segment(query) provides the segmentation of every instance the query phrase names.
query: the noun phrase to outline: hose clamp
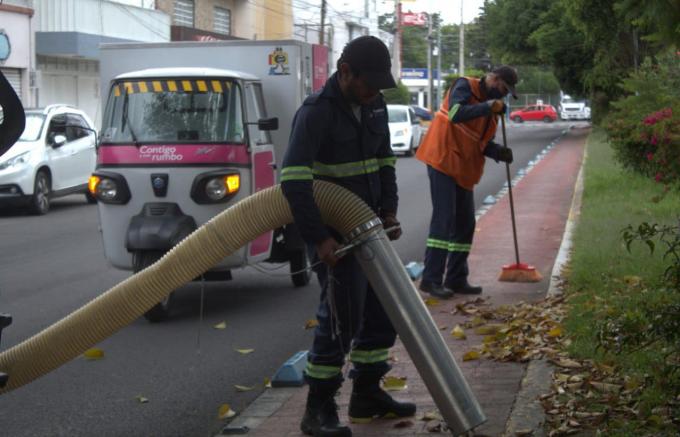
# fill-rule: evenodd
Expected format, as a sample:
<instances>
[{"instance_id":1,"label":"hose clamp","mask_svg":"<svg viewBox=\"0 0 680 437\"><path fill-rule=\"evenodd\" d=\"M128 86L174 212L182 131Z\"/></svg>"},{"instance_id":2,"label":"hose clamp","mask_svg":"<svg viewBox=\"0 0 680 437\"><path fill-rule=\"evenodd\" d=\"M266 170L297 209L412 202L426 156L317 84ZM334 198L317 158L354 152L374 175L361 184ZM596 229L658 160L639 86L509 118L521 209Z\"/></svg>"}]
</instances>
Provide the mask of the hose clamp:
<instances>
[{"instance_id":1,"label":"hose clamp","mask_svg":"<svg viewBox=\"0 0 680 437\"><path fill-rule=\"evenodd\" d=\"M359 237L364 234L374 230L376 228L382 229L383 224L380 218L376 217L357 227L353 230L347 235L347 239L351 242Z\"/></svg>"}]
</instances>

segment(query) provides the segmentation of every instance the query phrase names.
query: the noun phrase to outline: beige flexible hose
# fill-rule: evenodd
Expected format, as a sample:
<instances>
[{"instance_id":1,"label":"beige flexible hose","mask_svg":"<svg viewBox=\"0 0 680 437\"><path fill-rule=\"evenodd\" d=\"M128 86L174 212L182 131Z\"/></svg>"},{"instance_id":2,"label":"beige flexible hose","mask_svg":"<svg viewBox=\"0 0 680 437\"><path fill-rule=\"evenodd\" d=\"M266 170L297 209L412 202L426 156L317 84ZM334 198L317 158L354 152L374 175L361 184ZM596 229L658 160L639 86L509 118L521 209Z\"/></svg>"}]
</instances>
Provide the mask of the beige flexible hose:
<instances>
[{"instance_id":1,"label":"beige flexible hose","mask_svg":"<svg viewBox=\"0 0 680 437\"><path fill-rule=\"evenodd\" d=\"M9 375L8 383L0 392L4 393L28 383L53 370L81 354L139 317L155 305L170 292L187 283L215 265L222 259L265 232L292 222L290 208L279 187L275 186L244 199L223 212L198 229L170 251L155 264L118 284L80 308L32 337L0 354L0 371ZM314 196L325 223L345 235L376 217L372 210L354 194L336 185L324 182L314 181Z\"/></svg>"}]
</instances>

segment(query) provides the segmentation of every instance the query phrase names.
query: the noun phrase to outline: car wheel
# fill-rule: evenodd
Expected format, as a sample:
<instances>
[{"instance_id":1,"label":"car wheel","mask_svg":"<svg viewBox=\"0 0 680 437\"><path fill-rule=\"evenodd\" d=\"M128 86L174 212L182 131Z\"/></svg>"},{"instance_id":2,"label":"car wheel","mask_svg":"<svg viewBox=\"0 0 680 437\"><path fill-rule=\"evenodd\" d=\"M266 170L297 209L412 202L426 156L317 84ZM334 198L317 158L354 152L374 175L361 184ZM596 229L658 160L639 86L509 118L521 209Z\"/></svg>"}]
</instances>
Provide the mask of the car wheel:
<instances>
[{"instance_id":1,"label":"car wheel","mask_svg":"<svg viewBox=\"0 0 680 437\"><path fill-rule=\"evenodd\" d=\"M547 116L546 115L543 119L544 122L547 123L551 123L553 121L551 117Z\"/></svg>"},{"instance_id":2,"label":"car wheel","mask_svg":"<svg viewBox=\"0 0 680 437\"><path fill-rule=\"evenodd\" d=\"M49 211L50 205L50 201L49 197L50 193L50 184L48 174L44 171L38 171L34 184L34 192L30 200L30 204L29 206L31 213L38 215L44 215Z\"/></svg>"},{"instance_id":3,"label":"car wheel","mask_svg":"<svg viewBox=\"0 0 680 437\"><path fill-rule=\"evenodd\" d=\"M156 323L166 320L169 316L173 301L173 296L174 292L170 292L165 298L155 305L144 314L144 316L149 322ZM163 256L164 252L160 251L135 251L133 254L133 272L138 273L156 262Z\"/></svg>"},{"instance_id":4,"label":"car wheel","mask_svg":"<svg viewBox=\"0 0 680 437\"><path fill-rule=\"evenodd\" d=\"M405 151L404 155L408 157L412 156L413 155L414 145L413 137L412 135L409 143L409 147L407 151Z\"/></svg>"},{"instance_id":5,"label":"car wheel","mask_svg":"<svg viewBox=\"0 0 680 437\"><path fill-rule=\"evenodd\" d=\"M291 277L294 286L299 287L305 286L310 282L312 275L310 268L309 270L310 264L306 249L304 247L300 250L292 253L289 258Z\"/></svg>"},{"instance_id":6,"label":"car wheel","mask_svg":"<svg viewBox=\"0 0 680 437\"><path fill-rule=\"evenodd\" d=\"M514 122L517 123L522 123L523 121L523 119L519 116L515 116L513 119Z\"/></svg>"},{"instance_id":7,"label":"car wheel","mask_svg":"<svg viewBox=\"0 0 680 437\"><path fill-rule=\"evenodd\" d=\"M96 204L97 202L97 200L95 196L91 194L89 190L88 189L85 193L85 198L86 196L87 203L92 204Z\"/></svg>"}]
</instances>

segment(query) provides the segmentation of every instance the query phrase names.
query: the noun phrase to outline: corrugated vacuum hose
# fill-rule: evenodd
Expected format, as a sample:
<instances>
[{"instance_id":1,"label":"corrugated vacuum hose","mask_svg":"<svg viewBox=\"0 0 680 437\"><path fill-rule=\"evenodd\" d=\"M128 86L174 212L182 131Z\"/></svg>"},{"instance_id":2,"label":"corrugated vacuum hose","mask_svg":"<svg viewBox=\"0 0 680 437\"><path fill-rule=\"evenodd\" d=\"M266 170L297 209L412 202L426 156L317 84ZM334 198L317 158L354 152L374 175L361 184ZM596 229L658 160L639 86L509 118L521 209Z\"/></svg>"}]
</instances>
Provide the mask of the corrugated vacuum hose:
<instances>
[{"instance_id":1,"label":"corrugated vacuum hose","mask_svg":"<svg viewBox=\"0 0 680 437\"><path fill-rule=\"evenodd\" d=\"M0 393L12 390L32 381L73 359L141 316L172 291L191 281L246 244L266 232L292 222L293 218L288 204L279 187L275 186L244 199L210 220L162 257L159 261L108 290L79 309L30 338L0 354L0 371L9 374L9 381ZM385 234L379 221L371 209L354 194L334 184L314 181L314 196L324 221L351 241L366 241L355 253L392 321L448 425L457 433L462 433L480 424L486 420L456 363Z\"/></svg>"}]
</instances>

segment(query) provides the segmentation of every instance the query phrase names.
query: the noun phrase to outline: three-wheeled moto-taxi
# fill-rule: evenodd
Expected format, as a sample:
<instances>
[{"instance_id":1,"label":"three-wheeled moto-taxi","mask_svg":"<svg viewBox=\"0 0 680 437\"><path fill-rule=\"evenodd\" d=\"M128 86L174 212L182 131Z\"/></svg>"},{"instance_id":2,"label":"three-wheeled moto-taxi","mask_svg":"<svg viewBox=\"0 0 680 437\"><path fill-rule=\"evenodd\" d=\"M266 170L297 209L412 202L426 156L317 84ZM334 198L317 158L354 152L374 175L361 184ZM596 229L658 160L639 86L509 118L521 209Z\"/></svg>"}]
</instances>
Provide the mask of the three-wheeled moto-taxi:
<instances>
[{"instance_id":1,"label":"three-wheeled moto-taxi","mask_svg":"<svg viewBox=\"0 0 680 437\"><path fill-rule=\"evenodd\" d=\"M109 83L108 98L103 115L96 170L90 180L90 191L97 197L105 257L117 268L137 272L152 264L194 230L231 205L256 192L274 185L277 179L277 157L272 135L278 128L279 119L289 123L297 103L307 94L303 91L287 105L279 105L277 117L269 117L264 104L277 101L276 95L265 95L263 81L253 74L221 68L199 67L161 67L116 74ZM308 259L304 245L295 227L290 225L262 235L224 260L204 275L203 279L226 280L231 278L231 270L261 262L290 262L292 282L299 287L309 282ZM160 44L151 45L115 46L113 52L135 55L155 64L171 64L181 53L171 54L172 49L192 49L205 52L221 47L222 55L229 54L229 45L190 45L181 44L165 46L164 62L154 62L140 52L163 48ZM173 299L171 294L144 315L151 322L167 318ZM283 48L259 43L256 47L282 52ZM296 43L289 51L308 48L304 44ZM281 154L286 142L277 145ZM288 68L302 68L300 64Z\"/></svg>"}]
</instances>

